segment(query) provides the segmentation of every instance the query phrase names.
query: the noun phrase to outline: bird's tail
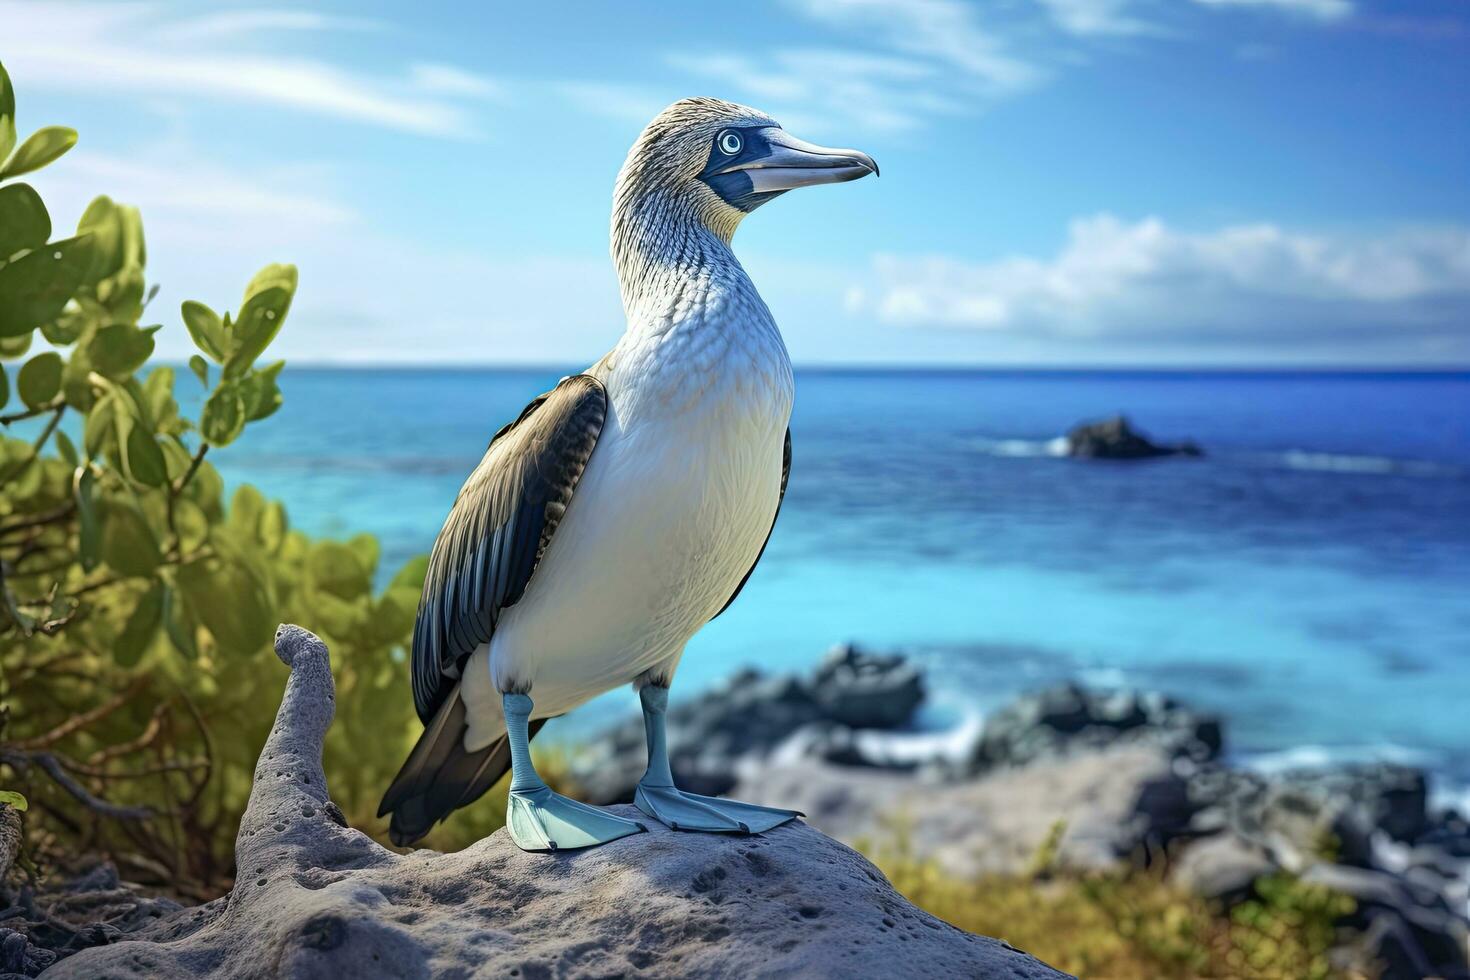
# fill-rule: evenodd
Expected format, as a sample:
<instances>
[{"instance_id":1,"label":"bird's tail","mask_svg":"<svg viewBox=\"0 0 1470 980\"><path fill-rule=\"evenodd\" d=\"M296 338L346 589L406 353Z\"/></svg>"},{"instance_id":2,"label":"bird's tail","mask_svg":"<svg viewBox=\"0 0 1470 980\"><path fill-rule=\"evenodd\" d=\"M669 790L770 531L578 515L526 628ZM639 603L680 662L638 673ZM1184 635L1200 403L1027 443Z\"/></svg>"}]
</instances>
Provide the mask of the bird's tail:
<instances>
[{"instance_id":1,"label":"bird's tail","mask_svg":"<svg viewBox=\"0 0 1470 980\"><path fill-rule=\"evenodd\" d=\"M405 846L420 839L454 810L474 802L496 783L511 767L508 741L503 735L475 753L466 751L463 744L467 727L465 707L457 684L433 717L385 794L378 811L379 817L392 813L388 835L395 845ZM537 720L530 723L529 735L533 738L545 720Z\"/></svg>"}]
</instances>

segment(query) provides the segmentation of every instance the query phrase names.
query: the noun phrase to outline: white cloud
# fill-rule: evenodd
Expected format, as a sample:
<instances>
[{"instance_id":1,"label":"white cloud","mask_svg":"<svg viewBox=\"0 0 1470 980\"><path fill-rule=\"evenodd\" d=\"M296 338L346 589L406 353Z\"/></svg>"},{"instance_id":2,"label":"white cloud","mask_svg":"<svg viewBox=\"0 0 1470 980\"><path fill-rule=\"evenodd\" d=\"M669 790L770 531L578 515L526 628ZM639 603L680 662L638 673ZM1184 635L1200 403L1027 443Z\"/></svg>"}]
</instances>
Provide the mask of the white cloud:
<instances>
[{"instance_id":1,"label":"white cloud","mask_svg":"<svg viewBox=\"0 0 1470 980\"><path fill-rule=\"evenodd\" d=\"M869 54L835 49L781 49L758 58L740 54L674 54L667 59L675 67L733 88L740 97L753 102L791 128L810 128L820 120L830 124L833 120L871 130L900 131L914 128L930 116L964 112L965 103L946 93L941 70L932 64L908 57Z\"/></svg>"},{"instance_id":2,"label":"white cloud","mask_svg":"<svg viewBox=\"0 0 1470 980\"><path fill-rule=\"evenodd\" d=\"M1180 232L1154 217L1131 223L1106 214L1073 221L1064 247L1051 259L1015 256L988 262L969 262L950 258L879 256L874 261L872 284L849 292L849 306L892 323L1084 338L1129 337L1188 343L1246 337L1272 345L1335 339L1350 333L1393 331L1423 336L1464 333L1470 326L1470 227L1404 227L1378 235L1292 232L1269 223L1232 226L1206 232Z\"/></svg>"},{"instance_id":3,"label":"white cloud","mask_svg":"<svg viewBox=\"0 0 1470 980\"><path fill-rule=\"evenodd\" d=\"M453 248L415 242L381 229L341 199L345 183L339 170L315 164L242 171L176 144L164 144L127 157L77 150L32 178L50 210L58 238L74 225L89 199L99 191L141 209L148 246L148 278L162 287L148 317L166 326L157 339L161 356L180 359L192 351L177 311L183 299L199 299L220 310L237 308L249 276L266 263L288 261L298 265L301 283L288 328L270 350L273 357L349 364L543 362L570 355L593 359L615 341L622 328L621 306L612 266L600 248L586 256L549 252ZM493 297L493 302L470 301L466 297ZM506 239L491 232L487 243Z\"/></svg>"},{"instance_id":4,"label":"white cloud","mask_svg":"<svg viewBox=\"0 0 1470 980\"><path fill-rule=\"evenodd\" d=\"M157 34L169 40L185 40L194 41L237 38L250 34L265 32L298 31L357 30L374 31L382 29L381 23L364 19L328 16L317 12L294 10L256 9L227 11L195 17L164 26ZM90 13L97 8L89 6L83 9Z\"/></svg>"},{"instance_id":5,"label":"white cloud","mask_svg":"<svg viewBox=\"0 0 1470 980\"><path fill-rule=\"evenodd\" d=\"M364 28L364 22L286 11L246 11L179 20L155 5L54 2L0 2L0 22L5 25L7 67L13 77L23 77L31 87L77 91L91 96L100 91L121 91L180 100L226 100L269 105L416 133L441 136L464 136L475 132L474 120L452 96L490 94L492 81L442 65L420 65L400 79L346 70L319 59L250 51L250 37L282 30L335 30Z\"/></svg>"},{"instance_id":6,"label":"white cloud","mask_svg":"<svg viewBox=\"0 0 1470 980\"><path fill-rule=\"evenodd\" d=\"M1012 53L1001 33L986 29L979 21L977 6L954 0L793 0L798 8L817 20L848 30L859 30L885 46L953 68L991 94L1002 94L1030 87L1042 74L1036 66Z\"/></svg>"},{"instance_id":7,"label":"white cloud","mask_svg":"<svg viewBox=\"0 0 1470 980\"><path fill-rule=\"evenodd\" d=\"M1157 34L1164 33L1157 25L1131 14L1130 10L1136 5L1134 0L1038 0L1047 11L1056 25L1068 33L1081 36L1123 36Z\"/></svg>"},{"instance_id":8,"label":"white cloud","mask_svg":"<svg viewBox=\"0 0 1470 980\"><path fill-rule=\"evenodd\" d=\"M1352 14L1354 9L1353 0L1194 0L1194 2L1208 7L1221 8L1253 8L1263 10L1275 10L1285 13L1301 15L1323 21L1339 20Z\"/></svg>"}]
</instances>

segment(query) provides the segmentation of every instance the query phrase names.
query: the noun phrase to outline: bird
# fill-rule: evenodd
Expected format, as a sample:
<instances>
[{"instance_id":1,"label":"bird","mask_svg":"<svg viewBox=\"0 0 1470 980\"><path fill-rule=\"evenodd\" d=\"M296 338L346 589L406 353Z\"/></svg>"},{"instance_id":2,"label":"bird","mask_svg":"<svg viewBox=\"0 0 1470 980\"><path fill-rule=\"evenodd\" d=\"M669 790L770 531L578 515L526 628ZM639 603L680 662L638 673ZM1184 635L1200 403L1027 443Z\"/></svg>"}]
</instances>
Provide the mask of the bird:
<instances>
[{"instance_id":1,"label":"bird","mask_svg":"<svg viewBox=\"0 0 1470 980\"><path fill-rule=\"evenodd\" d=\"M688 793L676 788L668 760L665 719L669 690L688 640L735 601L763 554L785 495L792 459L789 423L796 389L788 351L772 314L731 248L735 230L751 211L791 190L878 175L876 161L859 150L822 147L794 137L763 111L704 96L677 101L658 114L635 140L615 181L609 248L618 278L627 327L610 351L582 373L565 377L499 430L459 492L432 548L409 657L414 706L425 729L382 799L379 816L390 815L389 839L402 847L420 839L455 809L472 804L510 769L506 825L515 844L530 852L590 847L646 830L647 825L554 792L536 772L527 744L545 722L621 685L633 685L643 712L649 759L633 799L640 813L679 831L760 834L801 815L795 811Z\"/></svg>"}]
</instances>

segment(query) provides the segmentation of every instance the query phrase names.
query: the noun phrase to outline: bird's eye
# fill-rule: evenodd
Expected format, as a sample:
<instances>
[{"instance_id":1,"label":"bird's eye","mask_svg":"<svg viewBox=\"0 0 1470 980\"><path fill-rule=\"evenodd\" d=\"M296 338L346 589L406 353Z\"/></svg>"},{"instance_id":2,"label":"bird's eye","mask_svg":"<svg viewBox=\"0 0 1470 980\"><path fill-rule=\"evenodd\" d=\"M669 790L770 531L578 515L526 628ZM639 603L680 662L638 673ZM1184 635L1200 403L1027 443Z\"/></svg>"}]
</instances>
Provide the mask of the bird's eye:
<instances>
[{"instance_id":1,"label":"bird's eye","mask_svg":"<svg viewBox=\"0 0 1470 980\"><path fill-rule=\"evenodd\" d=\"M732 131L726 131L719 136L718 145L722 152L728 155L735 155L743 148L743 142L739 134Z\"/></svg>"}]
</instances>

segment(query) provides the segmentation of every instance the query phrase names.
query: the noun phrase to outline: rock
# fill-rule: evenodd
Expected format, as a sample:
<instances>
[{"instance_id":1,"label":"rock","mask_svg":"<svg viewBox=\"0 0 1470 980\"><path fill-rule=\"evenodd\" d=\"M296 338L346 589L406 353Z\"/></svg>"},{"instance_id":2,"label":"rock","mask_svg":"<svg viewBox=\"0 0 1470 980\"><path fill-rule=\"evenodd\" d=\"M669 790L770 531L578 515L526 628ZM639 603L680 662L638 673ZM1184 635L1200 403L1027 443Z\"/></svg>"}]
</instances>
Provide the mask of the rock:
<instances>
[{"instance_id":1,"label":"rock","mask_svg":"<svg viewBox=\"0 0 1470 980\"><path fill-rule=\"evenodd\" d=\"M1391 968L1382 976L1413 978L1429 976L1453 978L1470 978L1470 964L1466 951L1470 936L1464 914L1451 909L1440 893L1383 871L1321 863L1302 872L1303 881L1324 885L1354 898L1357 904L1351 923Z\"/></svg>"},{"instance_id":2,"label":"rock","mask_svg":"<svg viewBox=\"0 0 1470 980\"><path fill-rule=\"evenodd\" d=\"M1102 421L1081 424L1073 428L1066 436L1067 454L1076 457L1121 460L1131 460L1178 455L1197 457L1204 454L1197 444L1188 441L1177 444L1156 444L1133 428L1125 416L1120 415Z\"/></svg>"},{"instance_id":3,"label":"rock","mask_svg":"<svg viewBox=\"0 0 1470 980\"><path fill-rule=\"evenodd\" d=\"M830 651L818 666L810 684L814 699L829 720L852 729L889 729L905 725L925 698L922 672L900 655L880 655L863 652L851 644L842 644Z\"/></svg>"},{"instance_id":4,"label":"rock","mask_svg":"<svg viewBox=\"0 0 1470 980\"><path fill-rule=\"evenodd\" d=\"M987 718L981 739L963 768L970 776L999 766L1018 766L1064 754L1091 751L1119 742L1149 745L1172 757L1184 757L1201 763L1218 757L1222 746L1221 726L1217 718L1188 709L1172 699L1153 692L1088 690L1071 683L1024 695Z\"/></svg>"},{"instance_id":5,"label":"rock","mask_svg":"<svg viewBox=\"0 0 1470 980\"><path fill-rule=\"evenodd\" d=\"M1190 779L1190 798L1203 810L1218 811L1235 833L1270 849L1279 865L1295 871L1315 861L1325 842L1332 844L1338 861L1360 867L1372 867L1378 862L1374 852L1376 836L1409 843L1436 831L1427 810L1427 781L1421 769L1389 763L1366 763L1323 769L1291 771L1270 775L1206 766Z\"/></svg>"},{"instance_id":6,"label":"rock","mask_svg":"<svg viewBox=\"0 0 1470 980\"><path fill-rule=\"evenodd\" d=\"M1174 773L1170 759L1157 750L1139 745L1118 745L1097 751L1049 759L1025 767L994 771L983 778L957 783L930 783L893 772L850 768L812 762L754 772L731 793L749 801L800 808L813 825L848 842L866 838L885 845L898 827L915 857L934 858L948 871L962 878L989 872L1013 873L1025 869L1056 823L1066 824L1059 851L1060 864L1076 868L1099 869L1170 838L1188 821L1186 783Z\"/></svg>"},{"instance_id":7,"label":"rock","mask_svg":"<svg viewBox=\"0 0 1470 980\"><path fill-rule=\"evenodd\" d=\"M668 712L668 745L672 769L682 789L708 795L725 794L735 785L741 765L766 758L800 730L817 756L854 764L886 765L883 752L864 752L865 743L854 734L871 729L890 729L906 724L924 698L921 672L900 655L873 655L848 644L833 648L808 678L791 675L768 677L748 668L691 700L676 702ZM642 719L634 717L602 734L571 760L573 778L586 801L601 804L630 801L647 762ZM910 768L918 762L907 761L899 764Z\"/></svg>"},{"instance_id":8,"label":"rock","mask_svg":"<svg viewBox=\"0 0 1470 980\"><path fill-rule=\"evenodd\" d=\"M1276 870L1276 866L1261 848L1233 834L1222 833L1187 846L1171 866L1170 875L1172 882L1181 888L1207 899L1222 901L1229 907L1250 896L1255 879Z\"/></svg>"},{"instance_id":9,"label":"rock","mask_svg":"<svg viewBox=\"0 0 1470 980\"><path fill-rule=\"evenodd\" d=\"M519 851L502 830L457 854L395 853L332 819L321 760L322 740L333 713L333 689L325 645L303 629L282 627L276 649L292 670L277 720L257 765L254 787L236 842L237 885L225 900L171 914L134 938L77 953L52 967L47 978L319 977L476 975L533 978L625 975L710 977L904 975L1052 978L1064 975L997 940L965 933L911 906L862 856L799 822L756 837L676 833L645 819L651 831L578 853L532 854Z\"/></svg>"}]
</instances>

